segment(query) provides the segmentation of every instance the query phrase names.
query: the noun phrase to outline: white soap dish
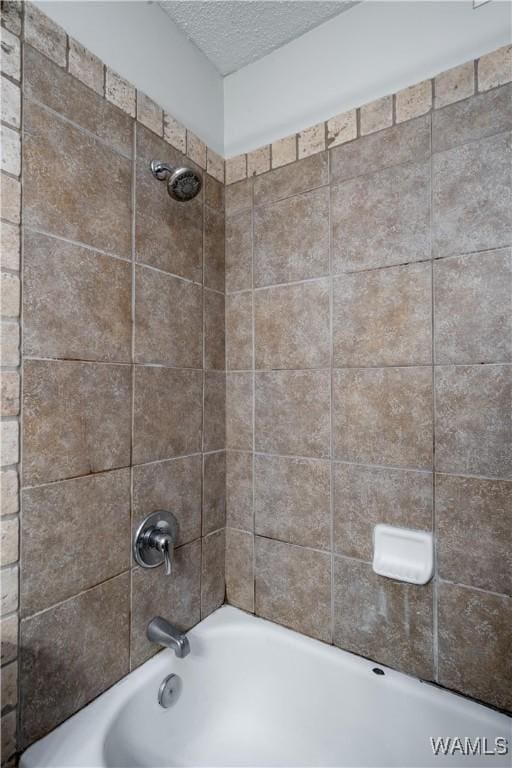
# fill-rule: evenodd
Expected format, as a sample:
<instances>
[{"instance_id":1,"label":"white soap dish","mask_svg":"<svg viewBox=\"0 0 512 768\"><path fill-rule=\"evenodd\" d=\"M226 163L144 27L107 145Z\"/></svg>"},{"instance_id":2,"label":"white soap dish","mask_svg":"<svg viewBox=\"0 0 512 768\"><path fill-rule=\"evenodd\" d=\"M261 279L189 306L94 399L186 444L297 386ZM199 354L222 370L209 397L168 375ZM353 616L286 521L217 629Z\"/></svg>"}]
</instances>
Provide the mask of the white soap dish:
<instances>
[{"instance_id":1,"label":"white soap dish","mask_svg":"<svg viewBox=\"0 0 512 768\"><path fill-rule=\"evenodd\" d=\"M377 524L374 529L374 544L373 567L374 572L382 576L405 582L416 584L425 584L432 578L433 570L433 538L431 533L425 531L411 530L383 524Z\"/></svg>"}]
</instances>

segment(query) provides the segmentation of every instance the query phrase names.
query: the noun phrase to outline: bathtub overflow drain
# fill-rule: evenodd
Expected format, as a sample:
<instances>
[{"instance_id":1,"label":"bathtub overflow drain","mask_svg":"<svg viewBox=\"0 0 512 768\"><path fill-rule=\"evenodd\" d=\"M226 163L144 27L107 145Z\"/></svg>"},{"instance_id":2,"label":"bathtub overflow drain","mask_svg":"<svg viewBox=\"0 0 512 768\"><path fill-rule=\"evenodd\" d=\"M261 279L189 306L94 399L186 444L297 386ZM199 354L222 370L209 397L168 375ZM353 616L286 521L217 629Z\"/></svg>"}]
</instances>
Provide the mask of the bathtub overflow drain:
<instances>
[{"instance_id":1,"label":"bathtub overflow drain","mask_svg":"<svg viewBox=\"0 0 512 768\"><path fill-rule=\"evenodd\" d=\"M179 676L175 674L170 674L161 683L158 694L158 701L161 707L168 708L175 704L180 695L182 687L182 682Z\"/></svg>"}]
</instances>

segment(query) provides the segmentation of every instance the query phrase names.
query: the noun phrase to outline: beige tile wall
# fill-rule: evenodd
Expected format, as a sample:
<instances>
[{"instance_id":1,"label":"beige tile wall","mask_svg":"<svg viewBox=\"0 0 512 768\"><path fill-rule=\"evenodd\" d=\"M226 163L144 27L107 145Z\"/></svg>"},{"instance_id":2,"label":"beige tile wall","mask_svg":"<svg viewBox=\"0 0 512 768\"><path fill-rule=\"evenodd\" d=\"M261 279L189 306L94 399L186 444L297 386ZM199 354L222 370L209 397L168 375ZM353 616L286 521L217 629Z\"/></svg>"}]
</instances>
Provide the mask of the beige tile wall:
<instances>
[{"instance_id":1,"label":"beige tile wall","mask_svg":"<svg viewBox=\"0 0 512 768\"><path fill-rule=\"evenodd\" d=\"M162 614L186 630L224 602L225 536L224 162L149 99L112 72L34 7L24 7L8 2L2 10L2 131L9 131L2 169L2 765L16 761L16 753L49 731L157 651L145 638L145 627L152 616ZM132 566L131 535L145 515L157 508L170 508L178 517L179 531L173 579ZM186 207L172 201L147 168L152 158L175 164L196 161L206 182L200 196ZM21 461L17 442L21 393L23 419ZM20 384L20 312L22 316L22 388ZM21 505L18 501L18 465L21 469ZM25 141L20 153L21 111ZM20 201L20 167L24 195Z\"/></svg>"},{"instance_id":2,"label":"beige tile wall","mask_svg":"<svg viewBox=\"0 0 512 768\"><path fill-rule=\"evenodd\" d=\"M227 516L226 580L229 603L376 661L463 692L504 709L512 709L512 583L512 199L511 172L512 87L495 74L475 95L473 62L435 80L437 110L432 112L432 83L422 84L360 110L358 139L349 117L332 124L332 149L317 152L323 134L318 130L298 134L300 158L292 157L292 139L278 143L271 171L226 186ZM437 554L435 577L427 586L408 585L376 576L371 567L373 526L380 522L434 532Z\"/></svg>"}]
</instances>

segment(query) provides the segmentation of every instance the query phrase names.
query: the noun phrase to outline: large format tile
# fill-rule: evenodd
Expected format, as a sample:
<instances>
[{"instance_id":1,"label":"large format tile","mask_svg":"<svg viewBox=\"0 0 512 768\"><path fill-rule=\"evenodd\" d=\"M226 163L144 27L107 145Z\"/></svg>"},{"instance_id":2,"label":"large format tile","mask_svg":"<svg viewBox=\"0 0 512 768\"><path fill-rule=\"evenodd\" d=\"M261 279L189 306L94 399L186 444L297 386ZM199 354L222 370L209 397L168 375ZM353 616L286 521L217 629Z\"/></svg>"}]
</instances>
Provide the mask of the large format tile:
<instances>
[{"instance_id":1,"label":"large format tile","mask_svg":"<svg viewBox=\"0 0 512 768\"><path fill-rule=\"evenodd\" d=\"M228 450L226 458L226 525L237 528L253 531L253 454L248 452L242 453Z\"/></svg>"},{"instance_id":2,"label":"large format tile","mask_svg":"<svg viewBox=\"0 0 512 768\"><path fill-rule=\"evenodd\" d=\"M24 105L24 128L23 159L24 177L23 204L25 225L73 240L80 241L99 249L129 258L131 253L131 161L107 148L103 143L27 99Z\"/></svg>"},{"instance_id":3,"label":"large format tile","mask_svg":"<svg viewBox=\"0 0 512 768\"><path fill-rule=\"evenodd\" d=\"M225 205L226 215L229 216L244 210L248 210L252 208L253 192L253 181L251 177L225 187Z\"/></svg>"},{"instance_id":4,"label":"large format tile","mask_svg":"<svg viewBox=\"0 0 512 768\"><path fill-rule=\"evenodd\" d=\"M226 376L224 372L216 371L206 371L204 378L204 415L203 438L203 451L209 451L220 450L226 447L227 418L226 417Z\"/></svg>"},{"instance_id":5,"label":"large format tile","mask_svg":"<svg viewBox=\"0 0 512 768\"><path fill-rule=\"evenodd\" d=\"M225 568L226 590L226 601L230 604L249 612L254 612L254 538L252 533L226 528L226 557Z\"/></svg>"},{"instance_id":6,"label":"large format tile","mask_svg":"<svg viewBox=\"0 0 512 768\"><path fill-rule=\"evenodd\" d=\"M510 366L491 365L485 366L436 366L436 469L442 472L481 475L491 477L512 478L512 379Z\"/></svg>"},{"instance_id":7,"label":"large format tile","mask_svg":"<svg viewBox=\"0 0 512 768\"><path fill-rule=\"evenodd\" d=\"M330 465L327 461L256 455L254 467L254 496L255 532L262 536L304 546L321 549L330 549Z\"/></svg>"},{"instance_id":8,"label":"large format tile","mask_svg":"<svg viewBox=\"0 0 512 768\"><path fill-rule=\"evenodd\" d=\"M430 116L424 116L361 138L330 151L331 167L331 183L337 183L361 175L371 173L390 167L406 163L426 161L430 155Z\"/></svg>"},{"instance_id":9,"label":"large format tile","mask_svg":"<svg viewBox=\"0 0 512 768\"><path fill-rule=\"evenodd\" d=\"M274 371L272 372L257 372L256 377L255 408L255 443L257 451L323 458L329 456L330 448L330 376L328 371Z\"/></svg>"},{"instance_id":10,"label":"large format tile","mask_svg":"<svg viewBox=\"0 0 512 768\"><path fill-rule=\"evenodd\" d=\"M370 564L356 560L334 557L334 642L337 646L400 670L428 680L433 677L433 610L432 589L430 584L420 586L402 583L379 576L374 573Z\"/></svg>"},{"instance_id":11,"label":"large format tile","mask_svg":"<svg viewBox=\"0 0 512 768\"><path fill-rule=\"evenodd\" d=\"M21 731L20 746L24 747L43 736L84 706L129 672L129 575L125 573L21 622L20 697Z\"/></svg>"},{"instance_id":12,"label":"large format tile","mask_svg":"<svg viewBox=\"0 0 512 768\"><path fill-rule=\"evenodd\" d=\"M258 615L289 627L305 634L327 642L331 640L330 619L331 577L331 558L328 554L256 536L255 541L255 611Z\"/></svg>"},{"instance_id":13,"label":"large format tile","mask_svg":"<svg viewBox=\"0 0 512 768\"><path fill-rule=\"evenodd\" d=\"M505 133L448 150L433 156L433 176L432 180L433 252L435 256L444 256L500 247L510 244L510 234L512 227L512 133Z\"/></svg>"},{"instance_id":14,"label":"large format tile","mask_svg":"<svg viewBox=\"0 0 512 768\"><path fill-rule=\"evenodd\" d=\"M501 595L491 594L441 582L439 592L439 682L443 685L507 710L512 710L512 690L510 683L512 676L511 632L512 622L512 598Z\"/></svg>"},{"instance_id":15,"label":"large format tile","mask_svg":"<svg viewBox=\"0 0 512 768\"><path fill-rule=\"evenodd\" d=\"M203 536L224 527L226 523L226 455L224 451L219 451L214 453L204 454L203 459L203 496L202 519L202 532Z\"/></svg>"},{"instance_id":16,"label":"large format tile","mask_svg":"<svg viewBox=\"0 0 512 768\"><path fill-rule=\"evenodd\" d=\"M63 69L29 46L24 45L24 97L35 99L79 126L93 133L117 151L131 158L132 149L133 123L129 116L116 108L107 100L93 91Z\"/></svg>"},{"instance_id":17,"label":"large format tile","mask_svg":"<svg viewBox=\"0 0 512 768\"><path fill-rule=\"evenodd\" d=\"M252 211L245 211L236 215L226 215L225 234L225 283L226 293L252 288L253 242L253 218Z\"/></svg>"},{"instance_id":18,"label":"large format tile","mask_svg":"<svg viewBox=\"0 0 512 768\"><path fill-rule=\"evenodd\" d=\"M226 447L231 449L246 450L252 450L253 444L253 373L228 372L226 379Z\"/></svg>"},{"instance_id":19,"label":"large format tile","mask_svg":"<svg viewBox=\"0 0 512 768\"><path fill-rule=\"evenodd\" d=\"M205 536L202 540L201 600L201 618L205 618L224 603L225 593L225 530L220 530Z\"/></svg>"},{"instance_id":20,"label":"large format tile","mask_svg":"<svg viewBox=\"0 0 512 768\"><path fill-rule=\"evenodd\" d=\"M131 372L129 366L51 361L25 361L23 385L23 480L25 485L38 484L130 465L131 414Z\"/></svg>"},{"instance_id":21,"label":"large format tile","mask_svg":"<svg viewBox=\"0 0 512 768\"><path fill-rule=\"evenodd\" d=\"M267 205L276 201L328 184L328 160L326 151L307 158L259 176L254 179L254 206Z\"/></svg>"},{"instance_id":22,"label":"large format tile","mask_svg":"<svg viewBox=\"0 0 512 768\"><path fill-rule=\"evenodd\" d=\"M431 363L432 331L431 267L429 263L420 263L346 275L334 280L333 305L333 332L334 366L341 366L427 365Z\"/></svg>"},{"instance_id":23,"label":"large format tile","mask_svg":"<svg viewBox=\"0 0 512 768\"><path fill-rule=\"evenodd\" d=\"M512 362L512 250L506 249L434 261L435 311L435 346L437 363L457 363Z\"/></svg>"},{"instance_id":24,"label":"large format tile","mask_svg":"<svg viewBox=\"0 0 512 768\"><path fill-rule=\"evenodd\" d=\"M329 273L329 195L328 188L322 188L254 210L254 286L262 286L324 276Z\"/></svg>"},{"instance_id":25,"label":"large format tile","mask_svg":"<svg viewBox=\"0 0 512 768\"><path fill-rule=\"evenodd\" d=\"M337 553L370 561L373 555L373 531L376 524L385 524L420 530L432 531L432 473L364 466L351 464L334 464L334 549Z\"/></svg>"},{"instance_id":26,"label":"large format tile","mask_svg":"<svg viewBox=\"0 0 512 768\"><path fill-rule=\"evenodd\" d=\"M512 129L512 86L510 84L453 104L442 109L434 110L432 117L432 134L433 152L439 152L472 141L481 139L503 131Z\"/></svg>"},{"instance_id":27,"label":"large format tile","mask_svg":"<svg viewBox=\"0 0 512 768\"><path fill-rule=\"evenodd\" d=\"M129 362L131 358L131 267L128 263L52 237L25 230L24 237L23 282L23 314L24 355L29 356L106 361Z\"/></svg>"},{"instance_id":28,"label":"large format tile","mask_svg":"<svg viewBox=\"0 0 512 768\"><path fill-rule=\"evenodd\" d=\"M330 363L330 289L328 281L319 281L271 288L254 292L255 367L262 369L296 369L328 367Z\"/></svg>"},{"instance_id":29,"label":"large format tile","mask_svg":"<svg viewBox=\"0 0 512 768\"><path fill-rule=\"evenodd\" d=\"M137 123L136 210L135 238L136 260L142 262L174 274L197 281L202 281L203 219L202 194L185 204L172 200L167 193L165 184L153 177L149 168L150 161L154 159L174 165L190 165L190 161L166 142L141 125Z\"/></svg>"},{"instance_id":30,"label":"large format tile","mask_svg":"<svg viewBox=\"0 0 512 768\"><path fill-rule=\"evenodd\" d=\"M168 458L182 454L197 453L201 448L202 406L202 373L198 371L136 366L135 369L133 463L139 463Z\"/></svg>"},{"instance_id":31,"label":"large format tile","mask_svg":"<svg viewBox=\"0 0 512 768\"><path fill-rule=\"evenodd\" d=\"M24 490L22 494L23 508L21 535L22 561L20 586L22 615L27 616L44 609L129 569L130 562L130 473L128 468Z\"/></svg>"},{"instance_id":32,"label":"large format tile","mask_svg":"<svg viewBox=\"0 0 512 768\"><path fill-rule=\"evenodd\" d=\"M233 370L251 369L253 365L253 296L251 292L245 292L226 296L226 368Z\"/></svg>"},{"instance_id":33,"label":"large format tile","mask_svg":"<svg viewBox=\"0 0 512 768\"><path fill-rule=\"evenodd\" d=\"M436 475L436 514L438 571L440 578L481 589L512 595L512 483L478 478L458 477L446 475Z\"/></svg>"},{"instance_id":34,"label":"large format tile","mask_svg":"<svg viewBox=\"0 0 512 768\"><path fill-rule=\"evenodd\" d=\"M175 550L173 558L173 572L171 577L166 577L163 572L163 566L153 569L135 568L132 572L131 652L131 668L137 667L160 650L159 646L150 642L146 635L147 626L153 618L161 616L184 632L200 621L201 542L198 540Z\"/></svg>"},{"instance_id":35,"label":"large format tile","mask_svg":"<svg viewBox=\"0 0 512 768\"><path fill-rule=\"evenodd\" d=\"M331 201L333 272L355 271L430 259L430 168L428 163L415 164L385 169L371 175L352 179L332 188Z\"/></svg>"},{"instance_id":36,"label":"large format tile","mask_svg":"<svg viewBox=\"0 0 512 768\"><path fill-rule=\"evenodd\" d=\"M135 273L135 350L134 359L136 363L154 363L183 368L202 368L202 290L200 286L148 268L137 266Z\"/></svg>"},{"instance_id":37,"label":"large format tile","mask_svg":"<svg viewBox=\"0 0 512 768\"><path fill-rule=\"evenodd\" d=\"M432 368L422 367L395 368L338 370L333 373L334 430L333 439L336 458L353 462L388 465L430 470L432 463Z\"/></svg>"},{"instance_id":38,"label":"large format tile","mask_svg":"<svg viewBox=\"0 0 512 768\"><path fill-rule=\"evenodd\" d=\"M145 517L152 512L159 509L170 511L177 517L178 529L176 545L179 546L198 538L201 532L201 455L186 457L136 466L133 469L133 495L132 534Z\"/></svg>"}]
</instances>

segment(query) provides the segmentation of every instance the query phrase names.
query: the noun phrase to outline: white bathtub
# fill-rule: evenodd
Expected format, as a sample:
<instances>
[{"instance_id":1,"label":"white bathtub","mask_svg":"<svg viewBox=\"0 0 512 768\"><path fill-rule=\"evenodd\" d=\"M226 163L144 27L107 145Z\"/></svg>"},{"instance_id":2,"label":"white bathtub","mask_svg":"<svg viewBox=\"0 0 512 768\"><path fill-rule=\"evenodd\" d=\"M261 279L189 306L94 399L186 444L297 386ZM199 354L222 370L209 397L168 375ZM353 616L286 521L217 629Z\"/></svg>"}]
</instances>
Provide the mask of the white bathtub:
<instances>
[{"instance_id":1,"label":"white bathtub","mask_svg":"<svg viewBox=\"0 0 512 768\"><path fill-rule=\"evenodd\" d=\"M381 677L372 671L376 664L225 606L189 632L191 654L185 659L177 659L169 650L160 653L25 752L21 760L21 768L72 767L152 768L176 766L404 766L511 766L511 756L434 756L429 737L468 737L482 749L493 750L497 736L512 742L512 719L483 706L389 669ZM165 711L156 701L161 680L173 671L182 678L182 693L174 705Z\"/></svg>"}]
</instances>

